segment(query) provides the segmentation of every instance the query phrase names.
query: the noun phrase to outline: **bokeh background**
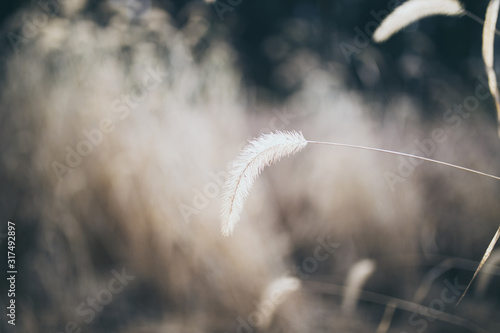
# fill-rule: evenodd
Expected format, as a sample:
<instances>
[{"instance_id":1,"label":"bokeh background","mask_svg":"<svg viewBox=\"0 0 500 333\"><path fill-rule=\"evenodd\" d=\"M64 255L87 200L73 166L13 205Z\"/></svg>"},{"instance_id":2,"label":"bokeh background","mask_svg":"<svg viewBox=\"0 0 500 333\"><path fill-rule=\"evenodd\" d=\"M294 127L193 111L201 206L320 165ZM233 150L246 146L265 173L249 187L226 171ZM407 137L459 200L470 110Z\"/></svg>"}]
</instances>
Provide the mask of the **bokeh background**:
<instances>
[{"instance_id":1,"label":"bokeh background","mask_svg":"<svg viewBox=\"0 0 500 333\"><path fill-rule=\"evenodd\" d=\"M138 15L154 6L168 11L174 24L179 27L185 26L189 18L189 12L196 10L202 11L206 22L210 24L209 34L222 34L238 54L238 61L246 82L265 89L274 98L282 98L294 90L277 76L276 70L287 55L303 48L312 52L326 65L338 66L350 88L362 90L366 97L387 101L394 92L408 93L423 105L436 102L440 95L436 91L446 82L450 89L473 89L475 81L482 72L481 47L482 25L468 17L456 18L432 17L414 24L382 45L370 43L359 53L354 53L349 62L344 55L340 45L346 43L354 46L355 27L365 32L367 25L403 1L292 1L271 3L263 1L236 1L228 7L215 7L213 3L206 4L202 1L116 1ZM82 13L103 25L109 24L109 14L96 9L102 6L102 1L88 1ZM1 19L4 23L17 11L30 5L29 0L1 4ZM480 18L484 16L488 1L462 1L466 9ZM5 38L2 43L9 48L9 43ZM448 76L453 79L442 79Z\"/></svg>"},{"instance_id":2,"label":"bokeh background","mask_svg":"<svg viewBox=\"0 0 500 333\"><path fill-rule=\"evenodd\" d=\"M326 147L307 147L304 152L267 169L254 186L234 236L226 238L219 234L220 194L229 164L248 139L273 130L302 130L307 139L351 143L418 154L498 175L500 158L493 99L477 97L486 77L481 57L482 25L469 17L431 17L411 25L380 46L368 38L382 15L400 1L124 1L40 1L1 3L0 183L1 257L6 258L7 220L16 222L16 305L16 327L9 325L3 311L0 322L4 332L497 332L500 326L499 253L494 253L461 305L454 307L500 223L499 182L444 167L381 154ZM468 12L483 18L488 1L462 1ZM469 101L478 101L466 115L455 110ZM2 284L1 308L7 307L7 284ZM14 47L12 34L26 38ZM0 264L2 280L7 269L5 259ZM283 289L279 302L272 294ZM80 153L85 141L90 153Z\"/></svg>"}]
</instances>

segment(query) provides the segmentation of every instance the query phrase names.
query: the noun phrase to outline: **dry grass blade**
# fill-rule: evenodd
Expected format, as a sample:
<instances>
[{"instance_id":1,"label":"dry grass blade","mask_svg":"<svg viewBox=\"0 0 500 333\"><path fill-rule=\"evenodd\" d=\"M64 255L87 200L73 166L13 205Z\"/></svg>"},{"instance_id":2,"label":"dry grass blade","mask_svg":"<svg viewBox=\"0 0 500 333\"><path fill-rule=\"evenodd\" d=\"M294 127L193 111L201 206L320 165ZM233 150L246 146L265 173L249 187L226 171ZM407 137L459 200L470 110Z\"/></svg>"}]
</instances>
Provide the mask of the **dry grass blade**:
<instances>
[{"instance_id":1,"label":"dry grass blade","mask_svg":"<svg viewBox=\"0 0 500 333\"><path fill-rule=\"evenodd\" d=\"M473 276L462 295L457 303L457 305L461 302L471 285L477 275L490 255L493 249L497 242L500 235L500 227L499 227L488 247L482 259Z\"/></svg>"},{"instance_id":2,"label":"dry grass blade","mask_svg":"<svg viewBox=\"0 0 500 333\"><path fill-rule=\"evenodd\" d=\"M263 330L267 330L271 323L277 309L290 295L293 292L297 290L301 287L301 282L298 278L285 276L277 279L270 283L269 285L263 293L260 301L257 307L259 309L267 309L261 312L261 319L257 325L257 327Z\"/></svg>"},{"instance_id":3,"label":"dry grass blade","mask_svg":"<svg viewBox=\"0 0 500 333\"><path fill-rule=\"evenodd\" d=\"M359 300L362 300L377 304L386 305L390 304L394 307L408 312L421 314L426 317L435 319L465 328L473 332L484 333L489 332L474 323L464 318L441 311L436 311L432 308L408 301L365 290L361 290L359 296ZM344 294L347 287L331 283L327 283L316 281L304 281L304 291L315 292L325 294L339 295L340 296Z\"/></svg>"},{"instance_id":4,"label":"dry grass blade","mask_svg":"<svg viewBox=\"0 0 500 333\"><path fill-rule=\"evenodd\" d=\"M500 260L500 249L496 250L491 252L490 256L488 259L488 265L484 266L480 273L478 273L475 291L475 295L479 298L484 297L484 295L493 278L494 275L500 275L495 272L499 270Z\"/></svg>"},{"instance_id":5,"label":"dry grass blade","mask_svg":"<svg viewBox=\"0 0 500 333\"><path fill-rule=\"evenodd\" d=\"M464 10L460 2L453 0L442 0L438 1L434 0L410 0L401 5L390 14L384 20L374 33L373 39L377 42L383 42L408 25L422 18L435 15L442 15L455 16L464 14Z\"/></svg>"},{"instance_id":6,"label":"dry grass blade","mask_svg":"<svg viewBox=\"0 0 500 333\"><path fill-rule=\"evenodd\" d=\"M346 278L346 288L341 307L343 314L351 315L355 312L356 304L358 300L360 292L362 288L366 282L375 271L376 267L375 261L368 259L364 259L355 263L350 269Z\"/></svg>"},{"instance_id":7,"label":"dry grass blade","mask_svg":"<svg viewBox=\"0 0 500 333\"><path fill-rule=\"evenodd\" d=\"M494 99L497 112L497 118L498 134L500 138L500 95L498 91L498 86L496 76L493 68L494 60L494 43L500 0L490 0L486 13L483 31L483 37L482 53L488 78L489 89Z\"/></svg>"},{"instance_id":8,"label":"dry grass blade","mask_svg":"<svg viewBox=\"0 0 500 333\"><path fill-rule=\"evenodd\" d=\"M278 161L283 157L296 153L306 146L307 142L301 132L282 132L278 131L275 133L265 134L255 140L250 142L243 150L239 157L234 162L225 186L225 190L223 194L223 203L221 215L221 228L224 235L230 235L239 219L244 203L255 180L264 168L269 165Z\"/></svg>"},{"instance_id":9,"label":"dry grass blade","mask_svg":"<svg viewBox=\"0 0 500 333\"><path fill-rule=\"evenodd\" d=\"M379 324L375 333L386 333L389 329L391 325L392 319L393 318L397 303L393 301L389 301L386 306L383 316Z\"/></svg>"}]
</instances>

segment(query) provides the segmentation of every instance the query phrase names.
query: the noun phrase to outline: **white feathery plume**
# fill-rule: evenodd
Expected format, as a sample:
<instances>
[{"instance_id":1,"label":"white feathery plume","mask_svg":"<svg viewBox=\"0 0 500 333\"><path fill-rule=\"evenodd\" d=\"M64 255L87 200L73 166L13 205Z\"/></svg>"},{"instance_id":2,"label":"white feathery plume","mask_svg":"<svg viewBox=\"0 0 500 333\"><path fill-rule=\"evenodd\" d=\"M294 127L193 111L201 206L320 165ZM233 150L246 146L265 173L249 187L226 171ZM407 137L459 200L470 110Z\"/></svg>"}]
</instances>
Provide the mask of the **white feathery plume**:
<instances>
[{"instance_id":1,"label":"white feathery plume","mask_svg":"<svg viewBox=\"0 0 500 333\"><path fill-rule=\"evenodd\" d=\"M226 236L231 234L240 217L244 203L254 182L264 168L278 161L283 157L297 153L308 144L301 132L290 131L278 132L263 135L257 139L250 142L243 150L239 156L233 163L226 182L222 200L221 225L222 233Z\"/></svg>"},{"instance_id":2,"label":"white feathery plume","mask_svg":"<svg viewBox=\"0 0 500 333\"><path fill-rule=\"evenodd\" d=\"M455 0L409 0L397 8L385 18L379 27L378 27L373 36L374 41L378 42L382 42L386 40L406 26L422 18L435 15L441 15L456 16L464 14L464 9L462 5L459 1Z\"/></svg>"}]
</instances>

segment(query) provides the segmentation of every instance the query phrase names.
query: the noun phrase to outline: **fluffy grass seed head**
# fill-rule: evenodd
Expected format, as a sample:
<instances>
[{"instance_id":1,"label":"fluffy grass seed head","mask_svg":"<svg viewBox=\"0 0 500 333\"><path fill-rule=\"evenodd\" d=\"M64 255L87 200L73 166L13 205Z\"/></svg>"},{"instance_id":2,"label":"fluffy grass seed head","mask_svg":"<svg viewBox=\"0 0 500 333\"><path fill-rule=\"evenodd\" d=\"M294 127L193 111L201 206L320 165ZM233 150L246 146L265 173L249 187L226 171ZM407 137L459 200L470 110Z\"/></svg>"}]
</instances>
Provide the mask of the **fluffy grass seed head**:
<instances>
[{"instance_id":1,"label":"fluffy grass seed head","mask_svg":"<svg viewBox=\"0 0 500 333\"><path fill-rule=\"evenodd\" d=\"M308 144L301 132L291 131L277 131L273 133L265 134L250 142L242 151L238 157L232 164L222 197L221 228L223 235L227 236L231 234L240 217L244 203L254 182L264 168L278 161L283 157L294 154L303 149Z\"/></svg>"},{"instance_id":2,"label":"fluffy grass seed head","mask_svg":"<svg viewBox=\"0 0 500 333\"><path fill-rule=\"evenodd\" d=\"M378 27L373 36L374 41L378 42L382 42L388 39L393 35L408 25L422 18L435 15L441 15L456 16L464 14L464 9L461 3L455 0L409 0L398 7L382 21L381 25Z\"/></svg>"}]
</instances>

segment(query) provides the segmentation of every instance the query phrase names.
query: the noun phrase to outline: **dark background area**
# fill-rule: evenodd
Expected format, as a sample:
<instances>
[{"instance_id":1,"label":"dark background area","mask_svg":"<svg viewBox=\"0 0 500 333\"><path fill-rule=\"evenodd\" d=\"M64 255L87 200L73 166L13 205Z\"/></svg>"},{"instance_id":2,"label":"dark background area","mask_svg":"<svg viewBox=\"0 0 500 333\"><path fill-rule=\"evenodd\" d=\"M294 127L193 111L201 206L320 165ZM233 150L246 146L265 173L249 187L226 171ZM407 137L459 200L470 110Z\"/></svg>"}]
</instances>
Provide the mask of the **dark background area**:
<instances>
[{"instance_id":1,"label":"dark background area","mask_svg":"<svg viewBox=\"0 0 500 333\"><path fill-rule=\"evenodd\" d=\"M455 98L471 94L480 77L485 77L481 55L482 25L468 17L447 17L439 16L427 18L412 25L383 44L368 43L348 61L342 50L342 45L355 46L358 28L366 34L377 20L374 13L383 15L389 6L403 1L380 0L376 1L360 0L305 1L301 0L281 1L250 0L233 1L234 7L228 1L218 0L232 9L223 13L223 20L217 15L214 4L208 4L201 1L159 1L151 3L139 0L145 6L159 5L169 11L178 27L186 23L186 13L194 8L211 12L211 25L214 33L223 33L237 51L246 82L267 90L272 99L282 100L298 87L283 87L274 76L274 71L280 61L269 57L265 51L265 43L273 36L289 36L288 53L305 48L314 52L320 59L322 64L342 73L348 87L362 91L368 102L373 101L384 104L396 93L409 94L423 110L449 107ZM4 25L6 19L23 6L29 5L30 1L5 2L0 5L0 19ZM488 1L463 1L465 8L479 17L483 17ZM88 1L87 15L102 15L96 19L106 24L106 12L97 10L103 1ZM300 23L296 28L302 37L296 39L290 31L290 22ZM494 110L493 103L490 99L485 105L493 120Z\"/></svg>"}]
</instances>

